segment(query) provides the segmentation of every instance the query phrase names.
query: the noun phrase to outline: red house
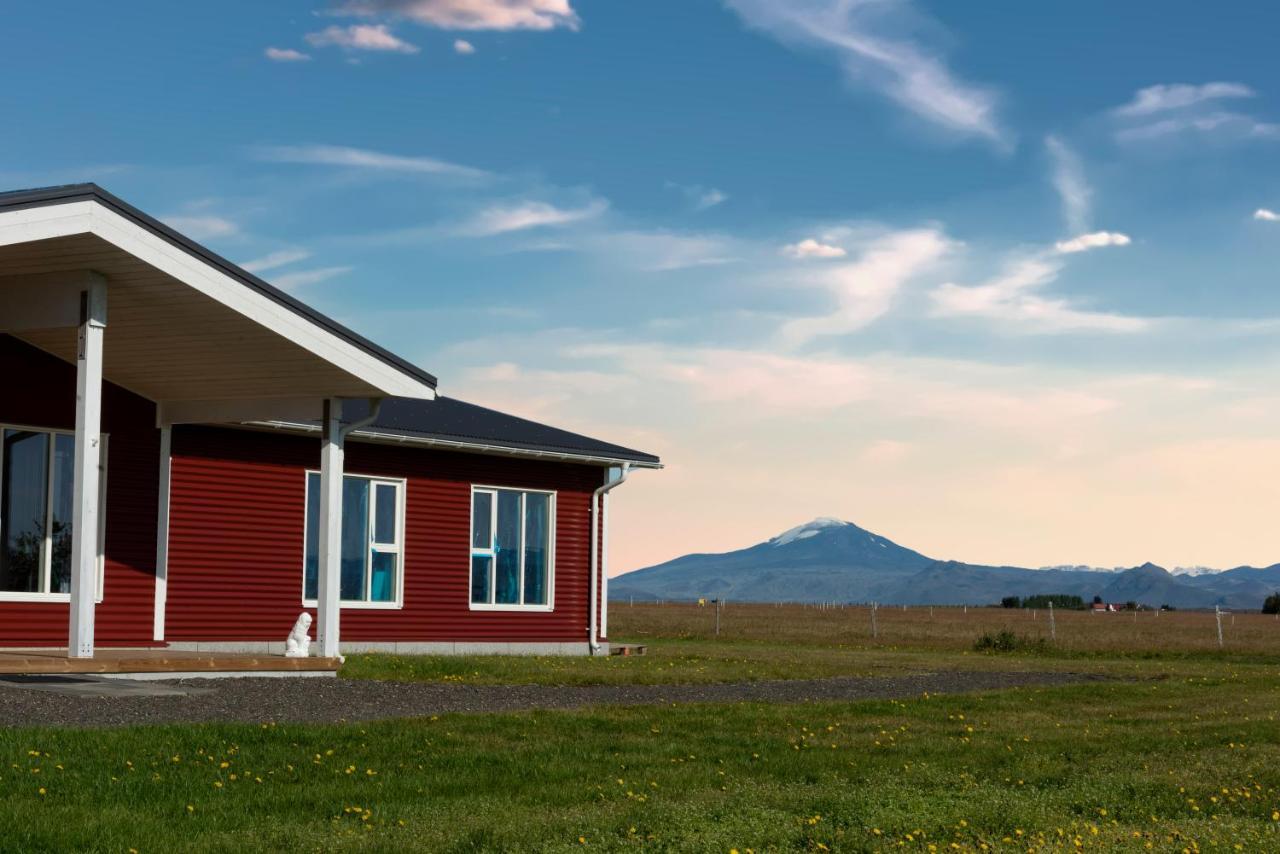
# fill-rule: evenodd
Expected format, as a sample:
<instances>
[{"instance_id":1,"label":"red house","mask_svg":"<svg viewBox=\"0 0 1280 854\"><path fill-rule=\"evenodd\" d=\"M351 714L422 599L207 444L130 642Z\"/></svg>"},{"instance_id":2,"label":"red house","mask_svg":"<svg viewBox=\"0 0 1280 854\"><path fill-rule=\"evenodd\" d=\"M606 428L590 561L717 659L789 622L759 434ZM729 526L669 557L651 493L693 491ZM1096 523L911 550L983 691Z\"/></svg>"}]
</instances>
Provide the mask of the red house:
<instances>
[{"instance_id":1,"label":"red house","mask_svg":"<svg viewBox=\"0 0 1280 854\"><path fill-rule=\"evenodd\" d=\"M316 653L333 657L341 651L586 653L606 650L608 493L634 469L661 467L654 456L437 395L436 379L93 185L0 193L0 371L0 647L66 647L70 657L93 657L96 645L282 654L286 636L302 611L315 615Z\"/></svg>"}]
</instances>

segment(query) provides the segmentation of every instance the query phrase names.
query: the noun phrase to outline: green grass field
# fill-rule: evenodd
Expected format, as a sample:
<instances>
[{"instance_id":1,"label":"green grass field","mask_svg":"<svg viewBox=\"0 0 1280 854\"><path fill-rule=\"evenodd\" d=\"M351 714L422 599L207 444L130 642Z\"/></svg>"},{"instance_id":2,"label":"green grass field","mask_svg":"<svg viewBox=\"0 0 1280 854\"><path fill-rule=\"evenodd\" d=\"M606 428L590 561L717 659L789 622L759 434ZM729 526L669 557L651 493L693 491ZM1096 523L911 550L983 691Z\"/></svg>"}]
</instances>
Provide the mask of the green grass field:
<instances>
[{"instance_id":1,"label":"green grass field","mask_svg":"<svg viewBox=\"0 0 1280 854\"><path fill-rule=\"evenodd\" d=\"M611 708L566 712L472 715L342 726L184 726L98 731L32 729L0 731L0 849L8 851L327 851L821 851L1280 850L1280 667L1259 651L1232 655L1047 657L985 656L959 649L830 649L814 642L692 641L668 643L648 637L657 654L640 664L606 664L609 679L671 680L674 671L699 679L772 667L787 672L810 653L825 663L795 675L821 675L826 667L870 673L954 667L1102 669L1127 678L1100 683L888 702ZM512 678L522 667L554 682L556 669L540 660L492 659L479 679ZM416 678L446 678L455 664L423 661ZM354 665L383 678L400 665L371 659ZM591 671L580 663L560 666L572 681Z\"/></svg>"}]
</instances>

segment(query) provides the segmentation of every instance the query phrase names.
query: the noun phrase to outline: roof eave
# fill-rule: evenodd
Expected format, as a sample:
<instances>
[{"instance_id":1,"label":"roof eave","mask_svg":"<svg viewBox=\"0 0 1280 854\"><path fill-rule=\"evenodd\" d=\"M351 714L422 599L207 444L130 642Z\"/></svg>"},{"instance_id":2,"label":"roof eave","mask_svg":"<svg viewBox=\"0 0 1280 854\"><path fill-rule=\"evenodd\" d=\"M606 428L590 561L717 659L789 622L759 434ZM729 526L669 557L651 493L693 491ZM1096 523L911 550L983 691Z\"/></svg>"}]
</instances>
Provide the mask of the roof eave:
<instances>
[{"instance_id":1,"label":"roof eave","mask_svg":"<svg viewBox=\"0 0 1280 854\"><path fill-rule=\"evenodd\" d=\"M631 467L657 470L665 468L659 459L640 459L627 457L532 448L521 448L494 442L474 442L426 436L417 436L366 429L357 429L351 433L349 438L376 444L410 446L525 459L535 459L603 466L626 465ZM267 429L298 434L318 435L321 431L320 425L281 421L252 421L239 425L248 428Z\"/></svg>"}]
</instances>

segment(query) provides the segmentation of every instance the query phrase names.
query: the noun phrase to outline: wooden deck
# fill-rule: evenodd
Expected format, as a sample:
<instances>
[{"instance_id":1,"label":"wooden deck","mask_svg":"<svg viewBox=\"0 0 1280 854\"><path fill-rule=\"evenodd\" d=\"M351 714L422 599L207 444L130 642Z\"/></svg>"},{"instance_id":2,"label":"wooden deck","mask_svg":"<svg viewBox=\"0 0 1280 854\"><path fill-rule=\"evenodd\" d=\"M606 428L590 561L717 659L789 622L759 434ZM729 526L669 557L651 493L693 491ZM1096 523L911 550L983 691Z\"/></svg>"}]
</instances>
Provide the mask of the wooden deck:
<instances>
[{"instance_id":1,"label":"wooden deck","mask_svg":"<svg viewBox=\"0 0 1280 854\"><path fill-rule=\"evenodd\" d=\"M164 678L164 674L174 674L175 679L183 676L288 675L310 676L335 675L340 665L339 659L317 657L295 658L265 655L204 653L162 649L98 649L94 657L86 659L68 658L66 649L0 649L0 675L77 674L91 674Z\"/></svg>"}]
</instances>

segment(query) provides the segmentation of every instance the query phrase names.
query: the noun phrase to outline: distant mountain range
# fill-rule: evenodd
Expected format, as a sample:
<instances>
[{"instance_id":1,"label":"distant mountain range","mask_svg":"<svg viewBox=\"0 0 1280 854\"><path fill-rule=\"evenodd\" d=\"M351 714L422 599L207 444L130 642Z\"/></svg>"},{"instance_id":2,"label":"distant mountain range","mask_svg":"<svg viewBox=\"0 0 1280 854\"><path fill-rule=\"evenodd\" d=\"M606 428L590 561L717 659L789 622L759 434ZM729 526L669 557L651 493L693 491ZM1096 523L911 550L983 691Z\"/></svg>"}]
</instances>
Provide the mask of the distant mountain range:
<instances>
[{"instance_id":1,"label":"distant mountain range","mask_svg":"<svg viewBox=\"0 0 1280 854\"><path fill-rule=\"evenodd\" d=\"M1251 610L1260 608L1265 597L1280 588L1280 563L1264 568L1243 567L1213 572L1200 567L1172 572L1150 563L1124 570L1083 567L1028 568L978 565L932 559L845 521L821 517L749 548L720 554L692 554L610 579L609 596L616 600L685 600L722 597L732 601L789 602L877 602L885 604L985 605L1013 595L1058 594L1078 595L1090 602L1095 595L1108 602L1134 601L1151 606L1169 605L1179 608L1211 608L1216 605Z\"/></svg>"}]
</instances>

